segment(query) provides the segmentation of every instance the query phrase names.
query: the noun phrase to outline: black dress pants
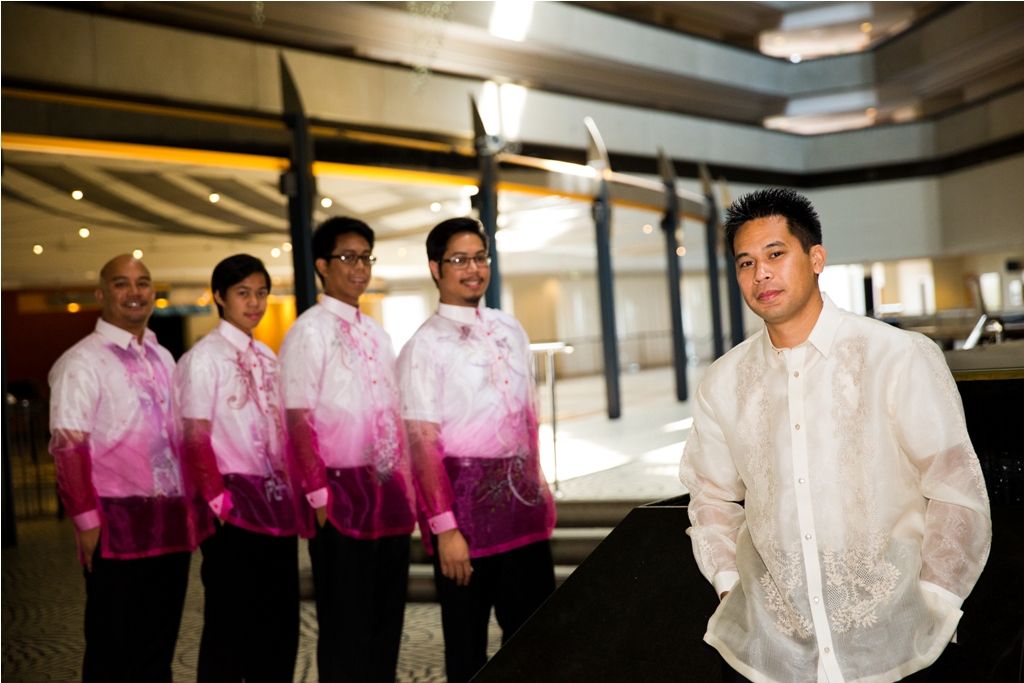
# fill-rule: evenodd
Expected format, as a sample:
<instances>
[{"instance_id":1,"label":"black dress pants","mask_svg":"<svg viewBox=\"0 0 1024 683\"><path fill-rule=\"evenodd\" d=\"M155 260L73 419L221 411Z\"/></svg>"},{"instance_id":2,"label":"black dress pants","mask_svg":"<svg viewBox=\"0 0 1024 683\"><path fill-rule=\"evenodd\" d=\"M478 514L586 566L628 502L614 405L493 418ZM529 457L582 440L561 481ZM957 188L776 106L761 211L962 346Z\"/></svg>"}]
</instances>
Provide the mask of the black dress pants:
<instances>
[{"instance_id":1,"label":"black dress pants","mask_svg":"<svg viewBox=\"0 0 1024 683\"><path fill-rule=\"evenodd\" d=\"M395 679L404 619L409 570L410 535L402 535L370 540L356 539L343 535L328 521L309 543L315 590L318 625L317 663L320 683L392 683Z\"/></svg>"},{"instance_id":2,"label":"black dress pants","mask_svg":"<svg viewBox=\"0 0 1024 683\"><path fill-rule=\"evenodd\" d=\"M204 623L200 646L197 676L198 683L280 683L293 681L299 636L299 601L297 536L277 537L249 531L230 524L219 525L216 533L201 544L203 559L201 574L205 590Z\"/></svg>"},{"instance_id":3,"label":"black dress pants","mask_svg":"<svg viewBox=\"0 0 1024 683\"><path fill-rule=\"evenodd\" d=\"M442 612L442 625L445 643L445 664L448 683L466 683L487 661L488 626L492 607L497 621L502 630L502 643L506 642L547 598L555 589L554 569L550 541L543 541L492 556L471 559L473 573L469 585L460 588L454 581L443 576L436 553L434 559L435 584Z\"/></svg>"},{"instance_id":4,"label":"black dress pants","mask_svg":"<svg viewBox=\"0 0 1024 683\"><path fill-rule=\"evenodd\" d=\"M85 648L82 679L86 683L166 683L172 680L172 664L187 588L191 553L172 553L149 558L123 560L102 558L98 548L94 555L92 572L86 571Z\"/></svg>"}]
</instances>

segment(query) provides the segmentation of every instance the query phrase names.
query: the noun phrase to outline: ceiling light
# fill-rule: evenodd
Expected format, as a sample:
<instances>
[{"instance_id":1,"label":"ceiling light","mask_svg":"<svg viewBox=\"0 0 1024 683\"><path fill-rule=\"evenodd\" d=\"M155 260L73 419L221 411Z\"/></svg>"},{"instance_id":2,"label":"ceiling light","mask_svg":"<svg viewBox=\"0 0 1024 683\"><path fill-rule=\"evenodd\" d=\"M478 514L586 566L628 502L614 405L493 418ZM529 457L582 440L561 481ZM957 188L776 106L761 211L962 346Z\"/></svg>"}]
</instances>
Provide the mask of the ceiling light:
<instances>
[{"instance_id":1,"label":"ceiling light","mask_svg":"<svg viewBox=\"0 0 1024 683\"><path fill-rule=\"evenodd\" d=\"M34 246L33 244L32 250L34 254L38 255L42 254L44 250L43 246L39 244L35 244Z\"/></svg>"},{"instance_id":2,"label":"ceiling light","mask_svg":"<svg viewBox=\"0 0 1024 683\"><path fill-rule=\"evenodd\" d=\"M132 256L137 260L138 260L142 259L144 254L142 250L140 249L136 249L132 251Z\"/></svg>"},{"instance_id":3,"label":"ceiling light","mask_svg":"<svg viewBox=\"0 0 1024 683\"><path fill-rule=\"evenodd\" d=\"M221 197L218 193L211 193L209 196L209 201L214 204L220 201Z\"/></svg>"},{"instance_id":4,"label":"ceiling light","mask_svg":"<svg viewBox=\"0 0 1024 683\"><path fill-rule=\"evenodd\" d=\"M441 210L442 206L439 202L433 202L430 206L430 210L435 213L439 212Z\"/></svg>"},{"instance_id":5,"label":"ceiling light","mask_svg":"<svg viewBox=\"0 0 1024 683\"><path fill-rule=\"evenodd\" d=\"M803 57L799 54L792 54L789 58L789 62L796 64L801 62Z\"/></svg>"},{"instance_id":6,"label":"ceiling light","mask_svg":"<svg viewBox=\"0 0 1024 683\"><path fill-rule=\"evenodd\" d=\"M283 251L287 253L292 251L292 244L289 242L283 242L282 247Z\"/></svg>"},{"instance_id":7,"label":"ceiling light","mask_svg":"<svg viewBox=\"0 0 1024 683\"><path fill-rule=\"evenodd\" d=\"M155 299L155 304L156 308L164 309L169 306L169 299L162 297Z\"/></svg>"},{"instance_id":8,"label":"ceiling light","mask_svg":"<svg viewBox=\"0 0 1024 683\"><path fill-rule=\"evenodd\" d=\"M320 205L325 209L330 208L333 204L333 200L329 197L321 197Z\"/></svg>"},{"instance_id":9,"label":"ceiling light","mask_svg":"<svg viewBox=\"0 0 1024 683\"><path fill-rule=\"evenodd\" d=\"M84 239L89 237L91 233L88 227L83 227L78 230L79 236Z\"/></svg>"},{"instance_id":10,"label":"ceiling light","mask_svg":"<svg viewBox=\"0 0 1024 683\"><path fill-rule=\"evenodd\" d=\"M276 258L280 257L281 253L281 249L275 247L271 249L271 257Z\"/></svg>"},{"instance_id":11,"label":"ceiling light","mask_svg":"<svg viewBox=\"0 0 1024 683\"><path fill-rule=\"evenodd\" d=\"M84 197L84 193L80 190L75 189L71 193L71 197L76 201L80 200Z\"/></svg>"},{"instance_id":12,"label":"ceiling light","mask_svg":"<svg viewBox=\"0 0 1024 683\"><path fill-rule=\"evenodd\" d=\"M81 307L79 303L73 302L67 303L66 310L70 313L76 313L80 311Z\"/></svg>"},{"instance_id":13,"label":"ceiling light","mask_svg":"<svg viewBox=\"0 0 1024 683\"><path fill-rule=\"evenodd\" d=\"M469 197L477 195L479 192L479 188L475 185L469 185L462 188L463 195Z\"/></svg>"},{"instance_id":14,"label":"ceiling light","mask_svg":"<svg viewBox=\"0 0 1024 683\"><path fill-rule=\"evenodd\" d=\"M873 25L869 22L864 22L860 24L860 31L863 33L869 33L873 30Z\"/></svg>"},{"instance_id":15,"label":"ceiling light","mask_svg":"<svg viewBox=\"0 0 1024 683\"><path fill-rule=\"evenodd\" d=\"M498 0L494 3L489 25L490 35L515 41L522 41L528 32L531 24L534 0Z\"/></svg>"},{"instance_id":16,"label":"ceiling light","mask_svg":"<svg viewBox=\"0 0 1024 683\"><path fill-rule=\"evenodd\" d=\"M400 257L405 257L407 253L407 249L404 247L399 247L397 251L397 255Z\"/></svg>"},{"instance_id":17,"label":"ceiling light","mask_svg":"<svg viewBox=\"0 0 1024 683\"><path fill-rule=\"evenodd\" d=\"M679 246L676 250L676 254L681 257L685 256L687 249L683 246Z\"/></svg>"},{"instance_id":18,"label":"ceiling light","mask_svg":"<svg viewBox=\"0 0 1024 683\"><path fill-rule=\"evenodd\" d=\"M653 226L650 224L645 224L642 228L644 234L651 234L653 231Z\"/></svg>"}]
</instances>

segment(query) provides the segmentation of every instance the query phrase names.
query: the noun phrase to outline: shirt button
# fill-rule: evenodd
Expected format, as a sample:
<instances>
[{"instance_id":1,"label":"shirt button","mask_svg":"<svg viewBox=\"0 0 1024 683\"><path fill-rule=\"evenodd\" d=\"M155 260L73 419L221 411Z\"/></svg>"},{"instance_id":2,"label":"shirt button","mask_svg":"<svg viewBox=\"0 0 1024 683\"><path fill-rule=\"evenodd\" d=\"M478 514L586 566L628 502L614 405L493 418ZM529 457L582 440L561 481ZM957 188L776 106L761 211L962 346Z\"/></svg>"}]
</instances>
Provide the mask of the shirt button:
<instances>
[{"instance_id":1,"label":"shirt button","mask_svg":"<svg viewBox=\"0 0 1024 683\"><path fill-rule=\"evenodd\" d=\"M798 479L798 483L802 484L806 483L806 482L805 478L802 478L802 477Z\"/></svg>"},{"instance_id":2,"label":"shirt button","mask_svg":"<svg viewBox=\"0 0 1024 683\"><path fill-rule=\"evenodd\" d=\"M813 602L816 604L820 603L820 597L818 596L814 596L813 598Z\"/></svg>"},{"instance_id":3,"label":"shirt button","mask_svg":"<svg viewBox=\"0 0 1024 683\"><path fill-rule=\"evenodd\" d=\"M830 654L831 652L831 651L830 647L826 646L823 651L826 655Z\"/></svg>"},{"instance_id":4,"label":"shirt button","mask_svg":"<svg viewBox=\"0 0 1024 683\"><path fill-rule=\"evenodd\" d=\"M795 426L795 430L798 431L799 431L801 427L799 426L801 425L797 424Z\"/></svg>"},{"instance_id":5,"label":"shirt button","mask_svg":"<svg viewBox=\"0 0 1024 683\"><path fill-rule=\"evenodd\" d=\"M811 540L812 536L810 533L808 533L804 535L805 540Z\"/></svg>"},{"instance_id":6,"label":"shirt button","mask_svg":"<svg viewBox=\"0 0 1024 683\"><path fill-rule=\"evenodd\" d=\"M793 374L794 378L799 378L800 374L799 371L795 371Z\"/></svg>"}]
</instances>

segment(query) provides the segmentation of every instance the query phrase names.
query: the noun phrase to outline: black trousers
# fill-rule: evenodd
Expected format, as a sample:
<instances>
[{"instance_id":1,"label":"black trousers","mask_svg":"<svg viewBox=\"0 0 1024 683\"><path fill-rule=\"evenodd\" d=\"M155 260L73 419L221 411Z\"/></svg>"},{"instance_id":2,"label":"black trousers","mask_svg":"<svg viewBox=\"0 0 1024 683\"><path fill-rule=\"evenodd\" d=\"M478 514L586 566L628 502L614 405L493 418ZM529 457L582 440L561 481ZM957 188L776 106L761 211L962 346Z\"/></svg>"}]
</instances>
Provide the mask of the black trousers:
<instances>
[{"instance_id":1,"label":"black trousers","mask_svg":"<svg viewBox=\"0 0 1024 683\"><path fill-rule=\"evenodd\" d=\"M435 584L442 612L442 625L445 643L445 664L448 683L465 683L487 662L488 627L492 606L497 621L502 630L502 643L506 642L556 588L550 541L543 541L492 556L471 559L473 574L468 586L460 587L452 580L443 576L436 553L434 560Z\"/></svg>"},{"instance_id":2,"label":"black trousers","mask_svg":"<svg viewBox=\"0 0 1024 683\"><path fill-rule=\"evenodd\" d=\"M297 536L278 537L252 532L229 524L219 525L215 534L202 543L203 560L201 574L205 591L204 618L197 671L198 683L289 682L293 679L299 639L299 596Z\"/></svg>"},{"instance_id":3,"label":"black trousers","mask_svg":"<svg viewBox=\"0 0 1024 683\"><path fill-rule=\"evenodd\" d=\"M190 553L173 553L150 558L123 560L101 558L97 547L91 572L86 571L85 648L82 679L86 683L165 683L173 680L171 667L180 625L189 575Z\"/></svg>"},{"instance_id":4,"label":"black trousers","mask_svg":"<svg viewBox=\"0 0 1024 683\"><path fill-rule=\"evenodd\" d=\"M317 663L320 683L392 683L395 679L404 618L409 570L410 536L402 535L370 540L354 539L341 534L328 521L309 543L315 590L318 625Z\"/></svg>"}]
</instances>

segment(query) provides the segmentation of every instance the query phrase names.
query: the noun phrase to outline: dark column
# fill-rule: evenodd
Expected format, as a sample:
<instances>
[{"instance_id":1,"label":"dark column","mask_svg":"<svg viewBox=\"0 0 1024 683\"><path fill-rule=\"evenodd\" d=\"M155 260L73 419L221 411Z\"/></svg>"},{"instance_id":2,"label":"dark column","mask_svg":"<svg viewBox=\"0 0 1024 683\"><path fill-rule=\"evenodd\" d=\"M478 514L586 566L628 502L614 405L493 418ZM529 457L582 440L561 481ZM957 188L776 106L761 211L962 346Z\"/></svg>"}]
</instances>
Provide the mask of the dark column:
<instances>
[{"instance_id":1,"label":"dark column","mask_svg":"<svg viewBox=\"0 0 1024 683\"><path fill-rule=\"evenodd\" d=\"M487 134L475 100L471 96L471 110L474 127L474 146L478 159L480 172L479 191L474 198L474 204L489 241L489 251L491 258L489 287L485 295L485 303L489 308L501 309L501 297L502 281L496 237L497 225L497 169L496 154L500 151L502 144L500 137Z\"/></svg>"},{"instance_id":2,"label":"dark column","mask_svg":"<svg viewBox=\"0 0 1024 683\"><path fill-rule=\"evenodd\" d=\"M868 274L863 278L863 286L865 305L865 315L868 317L874 317L875 313L873 279L872 275Z\"/></svg>"},{"instance_id":3,"label":"dark column","mask_svg":"<svg viewBox=\"0 0 1024 683\"><path fill-rule=\"evenodd\" d=\"M2 403L3 432L2 437L2 491L3 497L2 548L11 547L17 545L16 525L11 462L12 451L11 446L11 437L12 431L10 422L11 414L10 407L6 398L7 394L6 365L6 345L0 342L0 377L2 381L3 395L0 399ZM35 438L30 432L29 438Z\"/></svg>"},{"instance_id":4,"label":"dark column","mask_svg":"<svg viewBox=\"0 0 1024 683\"><path fill-rule=\"evenodd\" d=\"M588 165L598 170L601 175L592 208L595 225L597 254L597 273L600 303L604 370L606 385L607 411L609 419L618 419L621 415L619 381L619 363L614 302L613 275L610 250L611 211L608 182L602 175L610 166L605 148L596 125L590 117L585 117L585 123L589 137L588 152Z\"/></svg>"},{"instance_id":5,"label":"dark column","mask_svg":"<svg viewBox=\"0 0 1024 683\"><path fill-rule=\"evenodd\" d=\"M308 122L293 78L282 55L279 60L280 64L284 119L292 135L290 155L290 168L280 177L280 191L288 197L288 208L294 279L294 289L297 315L315 304L317 291L311 248L313 204L316 193L316 182L311 169L314 158L312 140L308 128Z\"/></svg>"},{"instance_id":6,"label":"dark column","mask_svg":"<svg viewBox=\"0 0 1024 683\"><path fill-rule=\"evenodd\" d=\"M745 333L743 319L743 310L744 304L736 275L735 259L733 258L731 245L725 244L723 248L727 273L727 289L730 320L731 342L732 348L743 342L745 338ZM727 206L731 203L728 197L724 178L720 178L719 182L722 188L723 206Z\"/></svg>"},{"instance_id":7,"label":"dark column","mask_svg":"<svg viewBox=\"0 0 1024 683\"><path fill-rule=\"evenodd\" d=\"M709 174L706 166L701 164L700 169L704 192L707 211L705 225L707 268L710 290L710 299L712 330L713 360L721 357L724 353L724 344L719 283L718 256L718 216L716 203L713 196Z\"/></svg>"},{"instance_id":8,"label":"dark column","mask_svg":"<svg viewBox=\"0 0 1024 683\"><path fill-rule=\"evenodd\" d=\"M677 401L684 401L688 399L686 346L682 320L681 281L681 271L679 257L677 253L678 243L676 232L679 222L679 203L676 188L676 178L672 163L659 149L659 163L662 179L665 185L665 210L661 224L664 233L667 264L666 272L669 292L670 315L672 328L672 351Z\"/></svg>"}]
</instances>

